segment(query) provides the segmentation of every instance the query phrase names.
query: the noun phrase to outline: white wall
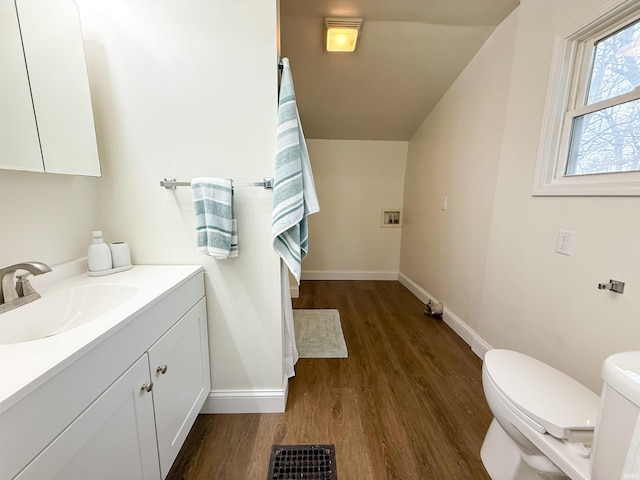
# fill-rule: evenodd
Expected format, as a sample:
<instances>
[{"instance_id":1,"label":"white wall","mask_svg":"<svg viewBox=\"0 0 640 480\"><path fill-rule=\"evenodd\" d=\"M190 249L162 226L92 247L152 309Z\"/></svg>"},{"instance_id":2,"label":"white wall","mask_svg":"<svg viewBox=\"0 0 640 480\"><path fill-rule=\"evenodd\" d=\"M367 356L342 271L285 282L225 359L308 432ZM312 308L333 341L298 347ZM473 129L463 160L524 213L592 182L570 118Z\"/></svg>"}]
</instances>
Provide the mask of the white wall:
<instances>
[{"instance_id":1,"label":"white wall","mask_svg":"<svg viewBox=\"0 0 640 480\"><path fill-rule=\"evenodd\" d=\"M0 267L26 261L41 261L52 266L86 256L92 230L99 229L96 189L99 179L74 176L0 170L0 217L2 224L0 228Z\"/></svg>"},{"instance_id":2,"label":"white wall","mask_svg":"<svg viewBox=\"0 0 640 480\"><path fill-rule=\"evenodd\" d=\"M391 141L324 140L310 139L307 143L321 208L320 212L309 217L309 253L303 264L302 279L396 279L399 266L401 228L380 228L381 209L401 209L403 185L406 162L407 142Z\"/></svg>"},{"instance_id":3,"label":"white wall","mask_svg":"<svg viewBox=\"0 0 640 480\"><path fill-rule=\"evenodd\" d=\"M492 94L494 106L478 103L460 104L456 110L448 113L454 119L437 118L437 111L428 117L410 146L405 201L407 214L400 270L418 277L411 265L418 262L426 270L436 265L427 275L413 279L421 288L441 298L491 346L518 350L534 356L564 371L598 393L601 387L600 370L604 358L611 353L640 348L640 198L554 197L532 197L531 192L547 88L554 36L602 4L594 0L522 0L516 18L511 17L498 27L494 36L506 35L498 42L492 37L465 72L460 82L471 72L492 71L499 63L489 61L514 51L512 70L499 69L495 73L495 90L485 90L486 83L461 85L458 81L450 91L461 98ZM463 155L462 167L482 162L494 175L481 174L474 185L471 178L454 185L453 202L445 217L457 211L455 200L467 190L482 187L482 192L474 192L469 201L483 204L482 218L459 218L460 226L447 228L448 221L439 222L438 240L425 246L426 258L422 261L417 245L421 238L413 224L433 222L434 213L426 214L418 204L423 197L431 209L437 209L437 194L431 199L414 194L420 180L441 179L446 182L450 169L437 163L450 156L454 151ZM574 254L568 257L554 253L556 236L561 227L577 233ZM597 290L596 285L611 278L624 281L628 284L623 295ZM465 122L467 132L454 140L462 144L455 150L446 132L455 122ZM431 165L420 168L412 163L425 138L431 138L432 144L420 158ZM504 127L502 134L495 132L483 141L477 140L477 132L496 122ZM436 255L451 248L438 246L452 245L458 254L468 256L466 261L458 262L448 252L439 264ZM466 275L442 272L447 269L469 273L475 279L470 286ZM466 231L470 236L469 242L461 244L460 233ZM480 255L478 259L464 252L461 247ZM486 204L493 194L493 205L487 210Z\"/></svg>"},{"instance_id":4,"label":"white wall","mask_svg":"<svg viewBox=\"0 0 640 480\"><path fill-rule=\"evenodd\" d=\"M493 346L517 349L536 356L568 373L598 392L601 386L600 371L604 357L615 352L640 348L640 198L554 197L548 198L532 197L531 193L555 33L566 29L603 3L592 0L526 0L521 2L519 27L515 45L515 56L493 213L479 326L479 334ZM554 253L558 228L576 231L575 253L569 257ZM596 285L611 278L625 281L628 285L623 295L598 290Z\"/></svg>"},{"instance_id":5,"label":"white wall","mask_svg":"<svg viewBox=\"0 0 640 480\"><path fill-rule=\"evenodd\" d=\"M513 41L517 25L517 14L512 14L492 35L421 125L410 141L404 190L405 222L403 229L400 271L402 275L436 298L473 328L477 327L477 312L480 306L493 201L507 101L505 93L508 89L513 53ZM447 211L441 211L441 200L447 197Z\"/></svg>"},{"instance_id":6,"label":"white wall","mask_svg":"<svg viewBox=\"0 0 640 480\"><path fill-rule=\"evenodd\" d=\"M158 187L163 176L185 181L198 176L231 177L238 181L256 181L273 174L277 97L276 1L250 0L171 1L116 0L107 2L79 0L103 173L99 186L100 226L108 240L128 240L135 264L201 264L205 266L212 373L212 392L209 411L225 411L231 397L240 410L256 409L262 395L284 403L279 264L270 242L271 192L260 188L236 188L239 227L239 258L220 261L195 254L194 217L189 187L182 187L174 192Z\"/></svg>"}]
</instances>

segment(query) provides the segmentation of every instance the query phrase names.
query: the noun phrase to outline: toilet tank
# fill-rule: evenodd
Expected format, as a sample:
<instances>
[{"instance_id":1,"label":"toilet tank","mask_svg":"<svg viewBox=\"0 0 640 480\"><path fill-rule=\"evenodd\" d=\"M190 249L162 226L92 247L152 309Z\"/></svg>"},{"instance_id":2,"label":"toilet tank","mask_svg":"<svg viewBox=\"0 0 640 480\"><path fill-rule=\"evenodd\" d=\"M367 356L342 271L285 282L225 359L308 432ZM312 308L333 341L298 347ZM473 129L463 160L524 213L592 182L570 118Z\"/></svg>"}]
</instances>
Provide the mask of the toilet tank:
<instances>
[{"instance_id":1,"label":"toilet tank","mask_svg":"<svg viewBox=\"0 0 640 480\"><path fill-rule=\"evenodd\" d=\"M596 424L593 449L591 457L591 480L633 479L640 478L640 352L624 352L612 355L605 360L602 371L604 382L601 398L598 419Z\"/></svg>"}]
</instances>

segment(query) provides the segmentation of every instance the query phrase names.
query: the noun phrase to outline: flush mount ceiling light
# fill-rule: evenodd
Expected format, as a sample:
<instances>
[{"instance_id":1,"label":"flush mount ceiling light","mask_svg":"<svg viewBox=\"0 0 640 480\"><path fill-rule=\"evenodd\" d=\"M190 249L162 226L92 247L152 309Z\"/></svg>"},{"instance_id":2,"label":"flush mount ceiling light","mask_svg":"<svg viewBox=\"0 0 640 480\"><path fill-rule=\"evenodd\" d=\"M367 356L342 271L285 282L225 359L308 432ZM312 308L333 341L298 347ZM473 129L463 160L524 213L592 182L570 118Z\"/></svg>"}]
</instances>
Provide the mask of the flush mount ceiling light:
<instances>
[{"instance_id":1,"label":"flush mount ceiling light","mask_svg":"<svg viewBox=\"0 0 640 480\"><path fill-rule=\"evenodd\" d=\"M358 38L363 22L362 18L334 18L324 18L324 34L325 40L324 44L327 52L355 52Z\"/></svg>"}]
</instances>

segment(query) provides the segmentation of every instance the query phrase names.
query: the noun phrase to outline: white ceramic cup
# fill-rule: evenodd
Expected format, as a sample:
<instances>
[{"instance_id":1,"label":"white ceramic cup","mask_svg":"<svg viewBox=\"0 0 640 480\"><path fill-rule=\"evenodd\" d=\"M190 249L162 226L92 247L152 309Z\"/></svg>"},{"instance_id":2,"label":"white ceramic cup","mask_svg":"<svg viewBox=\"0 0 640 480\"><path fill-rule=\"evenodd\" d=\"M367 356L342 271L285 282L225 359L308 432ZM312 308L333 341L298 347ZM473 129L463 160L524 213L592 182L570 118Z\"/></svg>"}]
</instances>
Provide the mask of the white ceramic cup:
<instances>
[{"instance_id":1,"label":"white ceramic cup","mask_svg":"<svg viewBox=\"0 0 640 480\"><path fill-rule=\"evenodd\" d=\"M125 242L111 242L110 245L113 267L114 269L130 265L131 263L130 250L128 244Z\"/></svg>"}]
</instances>

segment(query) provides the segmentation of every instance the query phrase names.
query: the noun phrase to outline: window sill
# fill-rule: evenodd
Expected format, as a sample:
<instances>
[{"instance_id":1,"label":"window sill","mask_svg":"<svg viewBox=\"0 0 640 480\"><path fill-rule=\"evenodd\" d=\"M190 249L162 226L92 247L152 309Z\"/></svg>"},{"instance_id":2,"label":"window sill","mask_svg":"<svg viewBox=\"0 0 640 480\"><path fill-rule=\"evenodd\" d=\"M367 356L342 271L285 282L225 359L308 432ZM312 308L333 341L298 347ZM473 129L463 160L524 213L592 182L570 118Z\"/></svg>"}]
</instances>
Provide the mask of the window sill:
<instances>
[{"instance_id":1,"label":"window sill","mask_svg":"<svg viewBox=\"0 0 640 480\"><path fill-rule=\"evenodd\" d=\"M535 183L532 192L532 196L640 196L640 181L599 181L595 182L591 179L586 177L580 178L573 178L560 181Z\"/></svg>"}]
</instances>

